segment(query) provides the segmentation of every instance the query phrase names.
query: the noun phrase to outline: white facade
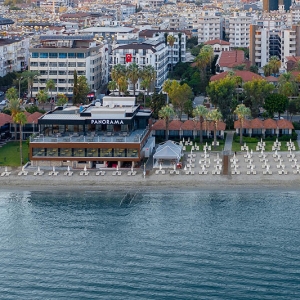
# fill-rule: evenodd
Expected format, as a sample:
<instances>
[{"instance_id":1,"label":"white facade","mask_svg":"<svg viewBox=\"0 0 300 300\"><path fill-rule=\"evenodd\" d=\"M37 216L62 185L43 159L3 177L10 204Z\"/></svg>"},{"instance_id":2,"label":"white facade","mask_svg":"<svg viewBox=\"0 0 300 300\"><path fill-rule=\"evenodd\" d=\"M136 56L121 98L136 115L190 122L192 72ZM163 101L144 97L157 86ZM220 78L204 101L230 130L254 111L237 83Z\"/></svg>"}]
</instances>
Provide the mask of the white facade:
<instances>
[{"instance_id":1,"label":"white facade","mask_svg":"<svg viewBox=\"0 0 300 300\"><path fill-rule=\"evenodd\" d=\"M234 13L234 16L229 18L229 38L230 46L233 47L248 47L250 42L250 25L252 21L252 17L248 17L244 14L242 14Z\"/></svg>"},{"instance_id":2,"label":"white facade","mask_svg":"<svg viewBox=\"0 0 300 300\"><path fill-rule=\"evenodd\" d=\"M222 34L221 27L221 23L222 21L220 16L210 15L206 15L203 13L202 15L198 16L194 22L194 29L198 29L198 44L203 43L209 40L220 39Z\"/></svg>"},{"instance_id":3,"label":"white facade","mask_svg":"<svg viewBox=\"0 0 300 300\"><path fill-rule=\"evenodd\" d=\"M52 92L54 96L60 93L66 94L70 96L73 94L74 70L76 70L78 76L85 76L89 85L91 90L98 90L103 84L107 83L108 77L108 49L106 44L101 44L88 38L79 36L60 36L54 35L50 36L42 37L41 44L37 47L30 49L30 70L40 72L39 80L34 83L33 88L33 97L37 94L39 90L44 89L48 80L51 79L56 83L56 90Z\"/></svg>"},{"instance_id":4,"label":"white facade","mask_svg":"<svg viewBox=\"0 0 300 300\"><path fill-rule=\"evenodd\" d=\"M5 39L0 39L0 76L4 76L8 73L15 71L23 71L27 67L29 58L29 38L25 38L21 40Z\"/></svg>"}]
</instances>

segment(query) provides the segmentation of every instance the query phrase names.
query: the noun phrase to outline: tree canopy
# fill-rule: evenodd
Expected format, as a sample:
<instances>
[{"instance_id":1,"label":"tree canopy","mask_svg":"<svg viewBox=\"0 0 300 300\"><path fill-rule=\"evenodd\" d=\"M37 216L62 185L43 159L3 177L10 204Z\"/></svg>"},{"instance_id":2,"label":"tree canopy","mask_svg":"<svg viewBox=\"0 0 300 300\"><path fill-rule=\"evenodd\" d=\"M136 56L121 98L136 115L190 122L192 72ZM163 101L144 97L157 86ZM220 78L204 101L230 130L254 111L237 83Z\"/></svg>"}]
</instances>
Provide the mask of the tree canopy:
<instances>
[{"instance_id":1,"label":"tree canopy","mask_svg":"<svg viewBox=\"0 0 300 300\"><path fill-rule=\"evenodd\" d=\"M281 116L279 115L285 112L288 106L289 102L289 100L287 96L281 94L277 94L273 93L275 94L270 94L270 95L266 97L265 102L263 107L267 112L269 116L270 117L274 117L274 113L278 113L279 117Z\"/></svg>"}]
</instances>

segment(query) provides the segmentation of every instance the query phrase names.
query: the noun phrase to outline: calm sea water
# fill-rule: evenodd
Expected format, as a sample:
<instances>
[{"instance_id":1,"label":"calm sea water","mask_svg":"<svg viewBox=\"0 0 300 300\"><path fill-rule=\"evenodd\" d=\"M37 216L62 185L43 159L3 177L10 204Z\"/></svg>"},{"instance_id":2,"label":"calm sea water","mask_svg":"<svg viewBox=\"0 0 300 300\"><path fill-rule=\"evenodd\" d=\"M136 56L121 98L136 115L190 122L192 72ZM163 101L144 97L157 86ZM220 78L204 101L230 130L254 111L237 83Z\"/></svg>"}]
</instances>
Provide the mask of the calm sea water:
<instances>
[{"instance_id":1,"label":"calm sea water","mask_svg":"<svg viewBox=\"0 0 300 300\"><path fill-rule=\"evenodd\" d=\"M80 193L76 192L12 192L0 191L0 299L172 299L273 299L300 299L300 196L299 192L264 191L260 192L236 191L223 193L198 190L183 192L164 191L140 193L109 192L105 191Z\"/></svg>"}]
</instances>

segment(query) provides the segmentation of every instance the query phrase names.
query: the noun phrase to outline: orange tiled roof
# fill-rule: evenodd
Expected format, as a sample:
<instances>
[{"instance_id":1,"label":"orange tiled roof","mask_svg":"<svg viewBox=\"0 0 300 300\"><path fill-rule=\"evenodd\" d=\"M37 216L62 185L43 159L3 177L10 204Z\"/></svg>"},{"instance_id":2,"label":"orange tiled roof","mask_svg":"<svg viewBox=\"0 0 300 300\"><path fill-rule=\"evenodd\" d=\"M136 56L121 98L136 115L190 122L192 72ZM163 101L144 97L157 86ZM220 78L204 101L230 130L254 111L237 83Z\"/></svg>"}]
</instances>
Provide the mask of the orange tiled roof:
<instances>
[{"instance_id":1,"label":"orange tiled roof","mask_svg":"<svg viewBox=\"0 0 300 300\"><path fill-rule=\"evenodd\" d=\"M220 53L220 57L218 63L219 66L222 67L232 67L236 65L242 64L244 61L245 60L244 51L240 50L235 50L231 51L224 51Z\"/></svg>"},{"instance_id":2,"label":"orange tiled roof","mask_svg":"<svg viewBox=\"0 0 300 300\"><path fill-rule=\"evenodd\" d=\"M263 121L264 127L266 129L277 129L277 125L276 121L270 118L268 119L267 119Z\"/></svg>"},{"instance_id":3,"label":"orange tiled roof","mask_svg":"<svg viewBox=\"0 0 300 300\"><path fill-rule=\"evenodd\" d=\"M289 121L284 119L279 120L277 121L277 125L279 129L294 129L294 128L293 124Z\"/></svg>"},{"instance_id":4,"label":"orange tiled roof","mask_svg":"<svg viewBox=\"0 0 300 300\"><path fill-rule=\"evenodd\" d=\"M165 120L161 119L159 120L155 123L152 125L152 130L165 130L166 128Z\"/></svg>"},{"instance_id":5,"label":"orange tiled roof","mask_svg":"<svg viewBox=\"0 0 300 300\"><path fill-rule=\"evenodd\" d=\"M27 119L27 123L32 123L37 124L38 122L38 120L43 114L39 112L34 112L34 113L28 116Z\"/></svg>"},{"instance_id":6,"label":"orange tiled roof","mask_svg":"<svg viewBox=\"0 0 300 300\"><path fill-rule=\"evenodd\" d=\"M187 120L183 123L182 128L182 130L194 130L195 126L195 122L192 120Z\"/></svg>"},{"instance_id":7,"label":"orange tiled roof","mask_svg":"<svg viewBox=\"0 0 300 300\"><path fill-rule=\"evenodd\" d=\"M266 78L265 76L265 80L267 80L269 82L278 82L278 77L271 76L267 76Z\"/></svg>"},{"instance_id":8,"label":"orange tiled roof","mask_svg":"<svg viewBox=\"0 0 300 300\"><path fill-rule=\"evenodd\" d=\"M230 43L226 41L219 39L213 39L215 40L210 40L205 42L204 44L209 45L213 45L217 44L224 45L230 45Z\"/></svg>"},{"instance_id":9,"label":"orange tiled roof","mask_svg":"<svg viewBox=\"0 0 300 300\"><path fill-rule=\"evenodd\" d=\"M258 118L254 118L256 119L251 120L251 128L256 129L260 129L264 128L264 125L262 120Z\"/></svg>"},{"instance_id":10,"label":"orange tiled roof","mask_svg":"<svg viewBox=\"0 0 300 300\"><path fill-rule=\"evenodd\" d=\"M183 123L179 120L172 120L169 124L169 130L180 130Z\"/></svg>"},{"instance_id":11,"label":"orange tiled roof","mask_svg":"<svg viewBox=\"0 0 300 300\"><path fill-rule=\"evenodd\" d=\"M2 113L0 113L0 126L2 126L8 123L11 123L12 121L12 117L9 115Z\"/></svg>"},{"instance_id":12,"label":"orange tiled roof","mask_svg":"<svg viewBox=\"0 0 300 300\"><path fill-rule=\"evenodd\" d=\"M251 128L251 122L252 121L245 119L243 123L243 128L247 129ZM240 129L241 127L240 120L236 120L234 123L234 128L237 129L237 128Z\"/></svg>"},{"instance_id":13,"label":"orange tiled roof","mask_svg":"<svg viewBox=\"0 0 300 300\"><path fill-rule=\"evenodd\" d=\"M255 79L263 79L263 77L255 73L248 71L242 71L236 70L238 71L234 71L234 74L242 78L243 82L247 82L252 80ZM212 76L210 80L211 81L219 80L225 78L228 74L230 72L226 71L216 75Z\"/></svg>"}]
</instances>

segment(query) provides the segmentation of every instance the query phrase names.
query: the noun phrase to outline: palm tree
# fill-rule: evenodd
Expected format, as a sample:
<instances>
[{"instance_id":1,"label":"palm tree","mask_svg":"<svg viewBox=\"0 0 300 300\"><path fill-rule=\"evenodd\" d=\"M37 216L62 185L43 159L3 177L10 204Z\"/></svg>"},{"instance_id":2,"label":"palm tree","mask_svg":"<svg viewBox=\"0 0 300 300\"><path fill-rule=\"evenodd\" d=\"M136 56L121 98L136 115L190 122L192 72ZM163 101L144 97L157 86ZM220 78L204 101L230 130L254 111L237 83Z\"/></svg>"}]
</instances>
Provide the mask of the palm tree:
<instances>
[{"instance_id":1,"label":"palm tree","mask_svg":"<svg viewBox=\"0 0 300 300\"><path fill-rule=\"evenodd\" d=\"M270 59L268 64L270 65L271 74L275 74L274 75L279 73L279 70L281 66L281 62L279 58L276 56L272 56Z\"/></svg>"},{"instance_id":2,"label":"palm tree","mask_svg":"<svg viewBox=\"0 0 300 300\"><path fill-rule=\"evenodd\" d=\"M146 65L141 72L140 76L141 76L143 82L144 80L143 86L147 91L147 96L149 95L149 91L151 88L156 79L156 73L155 68L151 65Z\"/></svg>"},{"instance_id":3,"label":"palm tree","mask_svg":"<svg viewBox=\"0 0 300 300\"><path fill-rule=\"evenodd\" d=\"M272 72L271 67L269 64L267 64L263 66L263 69L265 77L266 77L270 76Z\"/></svg>"},{"instance_id":4,"label":"palm tree","mask_svg":"<svg viewBox=\"0 0 300 300\"><path fill-rule=\"evenodd\" d=\"M243 143L243 137L242 133L243 129L244 121L247 116L251 116L251 112L250 108L247 107L243 104L239 104L236 108L234 112L237 116L240 121L240 145L244 144Z\"/></svg>"},{"instance_id":5,"label":"palm tree","mask_svg":"<svg viewBox=\"0 0 300 300\"><path fill-rule=\"evenodd\" d=\"M54 80L51 79L47 81L46 84L46 90L49 91L50 91L50 92L51 102L52 100L52 91L56 88L56 84L55 84Z\"/></svg>"},{"instance_id":6,"label":"palm tree","mask_svg":"<svg viewBox=\"0 0 300 300\"><path fill-rule=\"evenodd\" d=\"M12 120L16 115L16 114L20 112L21 110L20 104L20 100L18 98L17 91L15 88L11 88L7 90L6 95L7 99L9 100L8 105L9 111L10 109ZM15 128L15 139L17 139L16 126L16 125L14 122Z\"/></svg>"},{"instance_id":7,"label":"palm tree","mask_svg":"<svg viewBox=\"0 0 300 300\"><path fill-rule=\"evenodd\" d=\"M28 84L28 90L30 90L30 96L32 99L32 90L35 79L38 78L39 74L39 72L37 71L33 71L27 70L29 71L25 71L22 73L22 77L27 80Z\"/></svg>"},{"instance_id":8,"label":"palm tree","mask_svg":"<svg viewBox=\"0 0 300 300\"><path fill-rule=\"evenodd\" d=\"M107 87L109 87L107 88L111 91L113 91L113 95L115 95L114 92L117 88L117 84L116 81L113 80L109 82Z\"/></svg>"},{"instance_id":9,"label":"palm tree","mask_svg":"<svg viewBox=\"0 0 300 300\"><path fill-rule=\"evenodd\" d=\"M202 124L204 120L205 120L208 113L208 109L203 105L198 105L200 106L195 107L193 111L193 114L194 116L199 118L200 130L200 144L204 143L203 142L202 128Z\"/></svg>"},{"instance_id":10,"label":"palm tree","mask_svg":"<svg viewBox=\"0 0 300 300\"><path fill-rule=\"evenodd\" d=\"M297 85L295 77L289 72L288 72L280 75L278 82L278 93L287 96L285 97L297 96L298 94L298 85Z\"/></svg>"},{"instance_id":11,"label":"palm tree","mask_svg":"<svg viewBox=\"0 0 300 300\"><path fill-rule=\"evenodd\" d=\"M168 131L170 118L175 115L173 108L168 105L164 106L163 106L158 113L159 117L165 120L166 128L165 137L167 142L168 138Z\"/></svg>"},{"instance_id":12,"label":"palm tree","mask_svg":"<svg viewBox=\"0 0 300 300\"><path fill-rule=\"evenodd\" d=\"M21 166L23 165L23 161L22 144L22 128L27 122L27 118L24 112L18 112L14 117L13 119L14 123L19 124L20 130L20 158Z\"/></svg>"},{"instance_id":13,"label":"palm tree","mask_svg":"<svg viewBox=\"0 0 300 300\"><path fill-rule=\"evenodd\" d=\"M217 126L218 122L222 119L222 115L220 111L217 109L213 109L215 110L212 110L208 113L207 118L213 122L214 124L214 148L216 148L216 136Z\"/></svg>"},{"instance_id":14,"label":"palm tree","mask_svg":"<svg viewBox=\"0 0 300 300\"><path fill-rule=\"evenodd\" d=\"M44 102L45 104L48 98L48 93L44 90L40 90L37 94L36 96L39 102L42 103L43 103L43 110L44 108Z\"/></svg>"},{"instance_id":15,"label":"palm tree","mask_svg":"<svg viewBox=\"0 0 300 300\"><path fill-rule=\"evenodd\" d=\"M132 63L127 67L126 74L127 77L133 85L133 94L135 98L136 87L136 84L138 81L141 75L141 71L139 67L136 63Z\"/></svg>"},{"instance_id":16,"label":"palm tree","mask_svg":"<svg viewBox=\"0 0 300 300\"><path fill-rule=\"evenodd\" d=\"M171 72L173 72L173 50L174 44L176 40L174 36L172 35L168 35L167 37L167 41L169 45L171 48Z\"/></svg>"},{"instance_id":17,"label":"palm tree","mask_svg":"<svg viewBox=\"0 0 300 300\"><path fill-rule=\"evenodd\" d=\"M169 102L169 94L171 90L172 82L172 81L168 79L169 80L166 80L163 84L163 88L162 86L163 92L165 92L167 95L167 105Z\"/></svg>"},{"instance_id":18,"label":"palm tree","mask_svg":"<svg viewBox=\"0 0 300 300\"><path fill-rule=\"evenodd\" d=\"M125 77L126 75L126 67L124 65L118 64L112 68L111 75L112 80L116 82L118 86L119 92L119 96L120 94L120 84L123 83L124 83L124 79L121 77Z\"/></svg>"},{"instance_id":19,"label":"palm tree","mask_svg":"<svg viewBox=\"0 0 300 300\"><path fill-rule=\"evenodd\" d=\"M127 78L125 76L121 76L118 80L119 90L119 95L122 91L123 95L124 95L127 90L128 84Z\"/></svg>"}]
</instances>

